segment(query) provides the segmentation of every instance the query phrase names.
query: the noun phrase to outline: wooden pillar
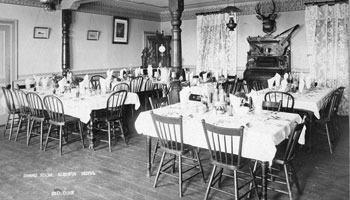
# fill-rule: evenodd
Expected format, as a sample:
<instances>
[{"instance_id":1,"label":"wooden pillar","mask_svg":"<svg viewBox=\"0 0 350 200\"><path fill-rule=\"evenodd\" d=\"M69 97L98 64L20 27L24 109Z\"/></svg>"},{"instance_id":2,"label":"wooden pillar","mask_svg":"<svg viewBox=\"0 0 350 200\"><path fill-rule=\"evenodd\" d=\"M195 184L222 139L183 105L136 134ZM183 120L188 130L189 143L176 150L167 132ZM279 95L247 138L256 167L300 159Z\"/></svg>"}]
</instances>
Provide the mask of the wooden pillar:
<instances>
[{"instance_id":1,"label":"wooden pillar","mask_svg":"<svg viewBox=\"0 0 350 200\"><path fill-rule=\"evenodd\" d=\"M67 74L67 73L70 69L70 47L69 43L70 39L69 34L70 31L69 31L72 20L72 11L67 9L66 10L62 10L62 74L65 78Z\"/></svg>"},{"instance_id":2,"label":"wooden pillar","mask_svg":"<svg viewBox=\"0 0 350 200\"><path fill-rule=\"evenodd\" d=\"M172 66L175 70L178 78L182 70L182 57L181 36L181 31L180 27L182 22L181 20L181 16L184 9L184 0L169 0L169 9L171 14L172 20L171 18L172 32L172 44L173 48L172 49L173 57L172 62Z\"/></svg>"}]
</instances>

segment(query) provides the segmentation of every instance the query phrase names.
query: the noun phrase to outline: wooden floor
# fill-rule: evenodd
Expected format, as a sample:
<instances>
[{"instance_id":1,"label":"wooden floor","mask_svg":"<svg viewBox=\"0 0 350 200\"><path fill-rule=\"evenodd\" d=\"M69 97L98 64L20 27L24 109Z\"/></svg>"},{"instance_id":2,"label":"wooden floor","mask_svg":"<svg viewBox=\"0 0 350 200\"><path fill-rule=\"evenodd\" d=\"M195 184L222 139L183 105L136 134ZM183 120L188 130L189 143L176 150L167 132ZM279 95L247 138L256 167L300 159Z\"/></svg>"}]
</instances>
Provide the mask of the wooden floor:
<instances>
[{"instance_id":1,"label":"wooden floor","mask_svg":"<svg viewBox=\"0 0 350 200\"><path fill-rule=\"evenodd\" d=\"M185 184L183 198L178 198L178 186L176 180L170 177L161 177L157 188L153 188L154 176L146 177L146 160L145 151L146 137L131 133L127 147L121 139L114 145L112 153L108 152L107 146L102 142L95 151L82 148L79 141L63 146L63 157L58 156L56 143L52 142L49 149L45 152L39 151L38 138L34 138L28 148L25 143L25 134L22 134L18 142L2 137L3 127L0 127L0 200L15 200L77 199L102 200L131 199L135 200L148 199L171 200L180 199L190 200L203 199L206 186L199 177ZM300 196L295 190L295 199L316 200L349 200L349 119L345 116L341 121L340 136L336 141L334 153L330 155L324 135L317 130L313 137L315 145L311 153L303 151L299 153L295 163L303 192ZM206 150L201 150L200 154L202 158L206 176L209 177L211 168ZM268 190L268 199L288 199L288 195L280 195ZM223 194L216 192L210 199L233 199ZM155 174L157 163L153 168L153 174Z\"/></svg>"}]
</instances>

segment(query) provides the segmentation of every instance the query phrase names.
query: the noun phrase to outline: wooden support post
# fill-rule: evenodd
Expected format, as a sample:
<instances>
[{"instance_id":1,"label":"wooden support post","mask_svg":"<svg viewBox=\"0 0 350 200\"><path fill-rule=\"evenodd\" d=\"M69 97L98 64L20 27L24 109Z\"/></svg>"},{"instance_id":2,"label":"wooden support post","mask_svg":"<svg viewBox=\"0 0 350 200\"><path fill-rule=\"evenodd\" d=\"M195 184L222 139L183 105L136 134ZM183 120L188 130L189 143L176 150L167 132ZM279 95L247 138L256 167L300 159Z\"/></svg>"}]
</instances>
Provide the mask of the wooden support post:
<instances>
[{"instance_id":1,"label":"wooden support post","mask_svg":"<svg viewBox=\"0 0 350 200\"><path fill-rule=\"evenodd\" d=\"M62 74L65 78L67 74L67 73L70 69L70 45L69 40L70 42L69 31L70 25L72 21L72 11L70 10L62 10Z\"/></svg>"},{"instance_id":2,"label":"wooden support post","mask_svg":"<svg viewBox=\"0 0 350 200\"><path fill-rule=\"evenodd\" d=\"M172 46L173 46L172 50L173 55L172 66L175 70L177 77L178 78L182 70L182 57L181 36L181 31L180 27L182 22L181 20L181 16L184 9L184 0L169 0L169 9L171 14L172 20L171 18L172 32Z\"/></svg>"}]
</instances>

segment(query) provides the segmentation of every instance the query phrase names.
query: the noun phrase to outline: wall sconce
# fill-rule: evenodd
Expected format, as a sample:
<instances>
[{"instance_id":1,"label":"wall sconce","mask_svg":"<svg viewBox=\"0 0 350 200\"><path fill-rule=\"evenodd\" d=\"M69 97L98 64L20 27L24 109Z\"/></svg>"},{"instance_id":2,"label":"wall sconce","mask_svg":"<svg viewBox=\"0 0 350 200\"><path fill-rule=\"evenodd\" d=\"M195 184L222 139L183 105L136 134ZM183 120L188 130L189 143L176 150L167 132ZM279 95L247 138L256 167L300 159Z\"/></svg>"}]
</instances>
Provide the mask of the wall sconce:
<instances>
[{"instance_id":1,"label":"wall sconce","mask_svg":"<svg viewBox=\"0 0 350 200\"><path fill-rule=\"evenodd\" d=\"M40 3L44 6L44 10L50 11L54 11L56 10L56 6L60 4L61 0L40 0Z\"/></svg>"},{"instance_id":2,"label":"wall sconce","mask_svg":"<svg viewBox=\"0 0 350 200\"><path fill-rule=\"evenodd\" d=\"M226 24L226 25L229 30L230 31L234 31L234 29L235 29L237 25L234 20L234 13L239 12L240 12L242 11L238 8L234 6L228 6L220 10L220 13L228 13L229 15L229 23Z\"/></svg>"}]
</instances>

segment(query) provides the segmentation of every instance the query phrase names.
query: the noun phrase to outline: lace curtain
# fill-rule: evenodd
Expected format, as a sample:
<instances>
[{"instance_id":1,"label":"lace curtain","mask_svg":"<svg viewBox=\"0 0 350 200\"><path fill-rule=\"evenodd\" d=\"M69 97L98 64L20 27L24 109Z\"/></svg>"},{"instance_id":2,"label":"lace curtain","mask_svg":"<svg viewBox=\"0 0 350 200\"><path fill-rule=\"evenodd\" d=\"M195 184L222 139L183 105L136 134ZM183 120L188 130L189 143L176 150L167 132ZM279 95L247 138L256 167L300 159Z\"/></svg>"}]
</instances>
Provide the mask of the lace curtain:
<instances>
[{"instance_id":1,"label":"lace curtain","mask_svg":"<svg viewBox=\"0 0 350 200\"><path fill-rule=\"evenodd\" d=\"M198 73L202 71L209 71L213 72L215 77L222 75L227 76L227 74L236 75L236 57L237 35L237 30L233 31L228 31L226 24L229 20L228 14L212 14L210 15L201 15L197 16L197 49L198 51L196 71ZM237 18L235 14L234 20L237 22Z\"/></svg>"},{"instance_id":2,"label":"lace curtain","mask_svg":"<svg viewBox=\"0 0 350 200\"><path fill-rule=\"evenodd\" d=\"M317 82L319 86L335 88L341 86L349 87L349 82L348 78L349 74L349 58L348 54L349 48L349 5L344 3L342 4L336 4L332 6L328 5L318 6L306 6L305 14L307 45L307 53L308 65L310 68L310 74ZM339 108L339 114L344 115L348 115L349 110L348 93L348 88L345 88L344 95Z\"/></svg>"}]
</instances>

